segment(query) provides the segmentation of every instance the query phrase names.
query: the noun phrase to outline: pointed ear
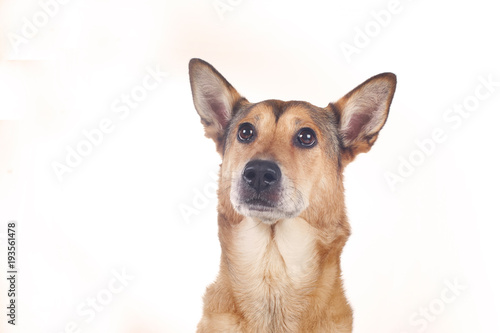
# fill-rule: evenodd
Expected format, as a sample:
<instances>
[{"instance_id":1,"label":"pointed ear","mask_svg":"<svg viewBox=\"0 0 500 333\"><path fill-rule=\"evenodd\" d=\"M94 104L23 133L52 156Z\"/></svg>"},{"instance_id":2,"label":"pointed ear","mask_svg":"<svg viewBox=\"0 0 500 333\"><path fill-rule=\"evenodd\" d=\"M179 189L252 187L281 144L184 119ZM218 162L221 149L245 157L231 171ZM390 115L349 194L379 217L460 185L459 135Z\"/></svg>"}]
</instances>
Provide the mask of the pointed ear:
<instances>
[{"instance_id":1,"label":"pointed ear","mask_svg":"<svg viewBox=\"0 0 500 333\"><path fill-rule=\"evenodd\" d=\"M200 59L191 59L189 66L190 81L194 104L197 111L205 128L205 135L215 141L217 150L222 156L224 133L229 122L233 114L233 110L235 106L242 98L238 93L220 73L212 66L208 63Z\"/></svg>"},{"instance_id":2,"label":"pointed ear","mask_svg":"<svg viewBox=\"0 0 500 333\"><path fill-rule=\"evenodd\" d=\"M329 104L337 115L339 126L339 131L344 150L342 156L344 162L351 162L357 154L369 151L376 140L379 132L387 120L390 105L392 101L396 86L396 76L391 73L382 73L369 79L354 89L334 104Z\"/></svg>"}]
</instances>

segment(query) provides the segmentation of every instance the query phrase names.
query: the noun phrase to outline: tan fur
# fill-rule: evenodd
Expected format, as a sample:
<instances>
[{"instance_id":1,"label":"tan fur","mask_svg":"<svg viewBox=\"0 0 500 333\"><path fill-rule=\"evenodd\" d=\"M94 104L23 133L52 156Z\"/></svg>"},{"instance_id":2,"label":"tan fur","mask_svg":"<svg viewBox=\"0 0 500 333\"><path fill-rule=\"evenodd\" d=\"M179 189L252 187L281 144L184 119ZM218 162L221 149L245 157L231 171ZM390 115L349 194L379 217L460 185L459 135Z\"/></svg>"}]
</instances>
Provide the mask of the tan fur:
<instances>
[{"instance_id":1,"label":"tan fur","mask_svg":"<svg viewBox=\"0 0 500 333\"><path fill-rule=\"evenodd\" d=\"M219 275L214 283L208 287L205 295L203 316L198 326L198 333L228 332L233 333L252 333L319 332L346 333L352 331L352 311L344 294L341 278L340 255L350 233L350 228L345 211L342 177L343 168L360 152L369 150L385 121L396 81L390 76L383 76L357 88L338 102L325 108L317 108L304 103L287 104L280 101L261 102L255 105L234 124L226 128L226 137L222 135L219 127L204 121L207 132L214 140L223 158L220 171L218 216L219 236L222 251ZM265 223L254 217L241 215L235 207L236 187L246 164L255 159L273 160L278 164L283 175L282 181L287 190L282 206L288 209L298 208L296 216ZM313 129L317 136L317 146L310 149L296 148L293 138L300 129L305 127ZM257 131L257 138L250 144L242 144L236 140L237 124L252 123ZM190 64L193 91L198 83L193 78L214 69L196 61ZM336 119L339 143L331 133L326 133L317 119ZM224 78L223 83L232 95L231 99L243 105L250 104L239 96ZM361 127L356 125L360 112L367 112L374 120ZM221 117L197 108L202 119ZM223 112L235 118L233 105ZM272 109L287 108L278 117ZM372 106L364 107L371 101L380 107L374 111ZM205 102L196 100L200 96L194 96L196 106Z\"/></svg>"}]
</instances>

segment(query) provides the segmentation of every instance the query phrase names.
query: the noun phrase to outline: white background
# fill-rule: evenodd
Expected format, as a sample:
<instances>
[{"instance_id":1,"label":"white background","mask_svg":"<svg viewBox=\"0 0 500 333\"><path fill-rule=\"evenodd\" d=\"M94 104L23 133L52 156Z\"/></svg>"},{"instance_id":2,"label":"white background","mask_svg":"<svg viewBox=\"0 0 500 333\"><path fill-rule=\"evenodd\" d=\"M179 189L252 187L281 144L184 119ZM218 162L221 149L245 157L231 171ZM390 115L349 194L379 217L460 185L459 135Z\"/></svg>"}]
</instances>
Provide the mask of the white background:
<instances>
[{"instance_id":1,"label":"white background","mask_svg":"<svg viewBox=\"0 0 500 333\"><path fill-rule=\"evenodd\" d=\"M58 333L63 332L193 332L201 315L201 295L217 273L220 253L216 224L216 200L211 195L215 183L212 176L220 162L213 143L205 138L192 102L186 65L195 56L211 62L250 102L272 98L306 100L322 107L335 100L369 77L388 70L398 75L398 85L389 119L372 151L359 157L345 172L346 201L353 233L344 250L342 262L346 292L355 312L355 332L411 333L416 332L500 332L499 216L498 135L500 96L499 12L493 1L402 1L381 26L373 14L392 8L389 1L336 1L220 0L231 8L219 14L211 1L189 1L71 0L51 7L52 17L47 16L37 1L4 0L0 2L0 131L0 262L3 272L0 281L0 332ZM18 316L16 327L6 324L6 228L10 220L18 221ZM114 126L78 165L58 179L53 163L65 163L68 152L86 140L83 131L95 130L103 119L110 119ZM169 73L125 118L112 111L122 96L140 88L150 69ZM453 106L473 102L482 78L498 82L466 117L452 122L444 118ZM411 156L419 164L392 188L385 178L388 172L395 174ZM441 129L447 137L424 156L416 143L430 139L434 130ZM124 271L134 278L113 295L107 290L116 272ZM106 301L91 319L76 310L97 296ZM360 46L356 53L347 58L340 45ZM359 31L371 29L363 46ZM449 284L457 283L466 290L449 290ZM427 308L431 316L424 320L420 312ZM14 36L26 38L13 44ZM36 31L25 26L36 23Z\"/></svg>"}]
</instances>

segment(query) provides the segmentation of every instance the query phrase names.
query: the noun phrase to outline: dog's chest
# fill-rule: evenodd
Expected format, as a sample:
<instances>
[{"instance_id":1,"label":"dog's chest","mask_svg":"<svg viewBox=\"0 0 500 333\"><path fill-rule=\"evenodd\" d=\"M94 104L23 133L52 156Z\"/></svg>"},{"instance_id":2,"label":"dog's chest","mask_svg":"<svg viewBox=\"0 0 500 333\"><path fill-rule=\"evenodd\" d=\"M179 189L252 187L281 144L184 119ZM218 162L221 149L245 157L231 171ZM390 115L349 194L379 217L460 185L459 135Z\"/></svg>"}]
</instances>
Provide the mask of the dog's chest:
<instances>
[{"instance_id":1,"label":"dog's chest","mask_svg":"<svg viewBox=\"0 0 500 333\"><path fill-rule=\"evenodd\" d=\"M252 313L268 321L265 325L284 325L290 328L297 322L301 312L307 307L307 296L311 291L318 274L318 265L315 230L303 219L297 218L280 221L273 228L269 225L257 222L249 218L245 218L234 230L233 245L229 254L234 291L240 300L240 306L245 308L246 313Z\"/></svg>"}]
</instances>

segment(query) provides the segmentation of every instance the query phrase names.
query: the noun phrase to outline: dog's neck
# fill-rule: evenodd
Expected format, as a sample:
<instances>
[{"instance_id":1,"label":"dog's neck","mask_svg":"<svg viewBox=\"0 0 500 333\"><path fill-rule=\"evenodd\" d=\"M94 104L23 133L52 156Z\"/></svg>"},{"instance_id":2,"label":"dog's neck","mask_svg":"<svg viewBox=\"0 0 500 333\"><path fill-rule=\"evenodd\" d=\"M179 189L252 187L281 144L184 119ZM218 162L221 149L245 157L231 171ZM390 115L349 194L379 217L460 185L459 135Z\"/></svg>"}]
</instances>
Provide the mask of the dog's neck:
<instances>
[{"instance_id":1,"label":"dog's neck","mask_svg":"<svg viewBox=\"0 0 500 333\"><path fill-rule=\"evenodd\" d=\"M342 237L336 247L331 244L323 244L321 233L302 218L283 219L271 225L245 216L241 222L231 227L230 238L221 241L231 283L233 295L238 306L247 318L262 318L255 325L260 323L263 327L254 327L254 330L274 328L273 332L280 332L284 328L288 329L283 331L295 331L302 313L311 305L310 300L312 295L317 293L321 278L325 273L324 267L328 266L326 272L330 277L330 287L335 284L340 275L339 258L341 249L347 237Z\"/></svg>"},{"instance_id":2,"label":"dog's neck","mask_svg":"<svg viewBox=\"0 0 500 333\"><path fill-rule=\"evenodd\" d=\"M310 226L304 219L298 218L280 220L272 225L263 223L251 218L245 218L234 228L232 249L230 253L231 261L237 267L252 268L239 272L235 270L236 274L241 276L250 274L254 277L253 281L258 281L256 274L264 276L269 272L275 279L284 280L290 279L290 282L304 284L308 279L312 279L310 272L315 270L317 255L316 251L317 231Z\"/></svg>"}]
</instances>

